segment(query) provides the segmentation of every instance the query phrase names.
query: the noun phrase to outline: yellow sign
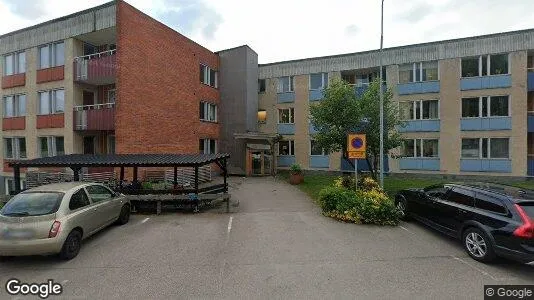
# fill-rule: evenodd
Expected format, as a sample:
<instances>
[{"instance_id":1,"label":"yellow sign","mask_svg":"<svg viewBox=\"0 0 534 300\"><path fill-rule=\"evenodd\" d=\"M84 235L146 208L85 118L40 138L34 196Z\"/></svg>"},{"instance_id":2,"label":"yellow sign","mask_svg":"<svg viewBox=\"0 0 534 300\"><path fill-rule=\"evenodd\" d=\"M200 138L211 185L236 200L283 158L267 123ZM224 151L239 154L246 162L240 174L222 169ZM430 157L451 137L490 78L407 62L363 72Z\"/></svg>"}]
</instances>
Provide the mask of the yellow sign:
<instances>
[{"instance_id":1,"label":"yellow sign","mask_svg":"<svg viewBox=\"0 0 534 300\"><path fill-rule=\"evenodd\" d=\"M349 134L347 140L347 145L348 157L352 159L365 159L366 157L366 135L364 134Z\"/></svg>"}]
</instances>

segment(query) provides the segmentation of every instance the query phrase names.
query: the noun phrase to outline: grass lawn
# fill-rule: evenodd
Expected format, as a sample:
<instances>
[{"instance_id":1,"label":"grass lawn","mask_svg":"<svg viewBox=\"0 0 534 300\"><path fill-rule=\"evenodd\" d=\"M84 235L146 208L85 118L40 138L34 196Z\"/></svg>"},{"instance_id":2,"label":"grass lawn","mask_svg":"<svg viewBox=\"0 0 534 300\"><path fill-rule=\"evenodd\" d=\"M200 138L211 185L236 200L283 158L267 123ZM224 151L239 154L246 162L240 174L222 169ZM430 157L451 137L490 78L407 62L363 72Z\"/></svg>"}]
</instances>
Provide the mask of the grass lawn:
<instances>
[{"instance_id":1,"label":"grass lawn","mask_svg":"<svg viewBox=\"0 0 534 300\"><path fill-rule=\"evenodd\" d=\"M391 176L391 177L384 177L384 187L389 196L392 197L400 190L407 188L420 187L424 187L435 184L447 182L452 182L450 180L435 178L404 178ZM318 199L318 196L321 189L326 186L332 185L334 180L339 175L327 174L306 174L304 177L304 182L298 186L301 190L305 192L315 201ZM517 181L513 182L509 182L508 184L520 187L534 190L534 181ZM277 176L284 179L289 179L289 173L281 173Z\"/></svg>"}]
</instances>

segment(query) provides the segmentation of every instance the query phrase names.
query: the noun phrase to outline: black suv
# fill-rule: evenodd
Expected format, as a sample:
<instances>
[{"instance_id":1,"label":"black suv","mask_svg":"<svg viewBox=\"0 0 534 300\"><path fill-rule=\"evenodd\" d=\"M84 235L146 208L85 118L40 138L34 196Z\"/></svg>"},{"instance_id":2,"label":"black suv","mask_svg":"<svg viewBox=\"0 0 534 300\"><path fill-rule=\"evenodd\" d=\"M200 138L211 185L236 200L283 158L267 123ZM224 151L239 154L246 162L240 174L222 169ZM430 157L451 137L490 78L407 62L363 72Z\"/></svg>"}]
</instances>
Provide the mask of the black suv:
<instances>
[{"instance_id":1,"label":"black suv","mask_svg":"<svg viewBox=\"0 0 534 300\"><path fill-rule=\"evenodd\" d=\"M395 203L402 215L406 218L412 217L444 233L454 237L460 239L467 252L473 259L484 262L489 262L498 256L512 259L525 263L534 264L534 191L505 185L488 183L451 183L430 186L423 189L406 189L399 192L395 198Z\"/></svg>"}]
</instances>

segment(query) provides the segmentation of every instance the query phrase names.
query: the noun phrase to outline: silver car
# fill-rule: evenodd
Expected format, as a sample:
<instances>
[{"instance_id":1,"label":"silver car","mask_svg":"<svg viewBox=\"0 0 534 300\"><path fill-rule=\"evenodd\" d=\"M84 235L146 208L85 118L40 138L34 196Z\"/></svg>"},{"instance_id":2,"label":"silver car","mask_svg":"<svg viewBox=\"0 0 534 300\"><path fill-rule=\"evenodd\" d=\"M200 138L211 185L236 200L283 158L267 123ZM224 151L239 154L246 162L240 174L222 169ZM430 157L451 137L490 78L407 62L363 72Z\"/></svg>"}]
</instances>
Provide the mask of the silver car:
<instances>
[{"instance_id":1,"label":"silver car","mask_svg":"<svg viewBox=\"0 0 534 300\"><path fill-rule=\"evenodd\" d=\"M62 258L68 260L77 256L80 250L82 240L113 223L125 224L129 221L130 213L130 202L122 195L114 192L102 184L94 183L71 182L46 185L30 189L16 195L0 210L0 256L18 256L29 255L58 254Z\"/></svg>"}]
</instances>

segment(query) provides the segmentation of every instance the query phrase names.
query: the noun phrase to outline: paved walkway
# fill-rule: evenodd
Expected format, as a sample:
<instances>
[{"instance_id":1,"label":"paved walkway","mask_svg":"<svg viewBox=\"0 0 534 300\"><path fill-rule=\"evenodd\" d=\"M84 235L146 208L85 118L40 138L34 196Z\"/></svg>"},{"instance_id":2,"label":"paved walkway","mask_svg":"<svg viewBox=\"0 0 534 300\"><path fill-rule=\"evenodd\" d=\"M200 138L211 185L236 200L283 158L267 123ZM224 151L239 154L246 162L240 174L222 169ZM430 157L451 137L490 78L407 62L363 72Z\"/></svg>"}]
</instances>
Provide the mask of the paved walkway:
<instances>
[{"instance_id":1,"label":"paved walkway","mask_svg":"<svg viewBox=\"0 0 534 300\"><path fill-rule=\"evenodd\" d=\"M214 211L197 214L170 214L159 216L135 215L127 226L111 227L87 241L76 259L66 262L40 257L20 258L0 263L0 299L8 298L2 288L8 278L16 277L27 282L41 282L51 278L64 283L64 298L113 299L167 299L171 298L232 299L415 299L425 298L446 299L483 298L483 284L503 283L520 284L534 283L534 268L509 262L487 265L479 264L468 257L458 243L415 223L405 223L398 227L367 226L341 223L322 216L317 208L306 195L294 187L271 178L234 178L230 179L232 198L240 204L231 215Z\"/></svg>"}]
</instances>

